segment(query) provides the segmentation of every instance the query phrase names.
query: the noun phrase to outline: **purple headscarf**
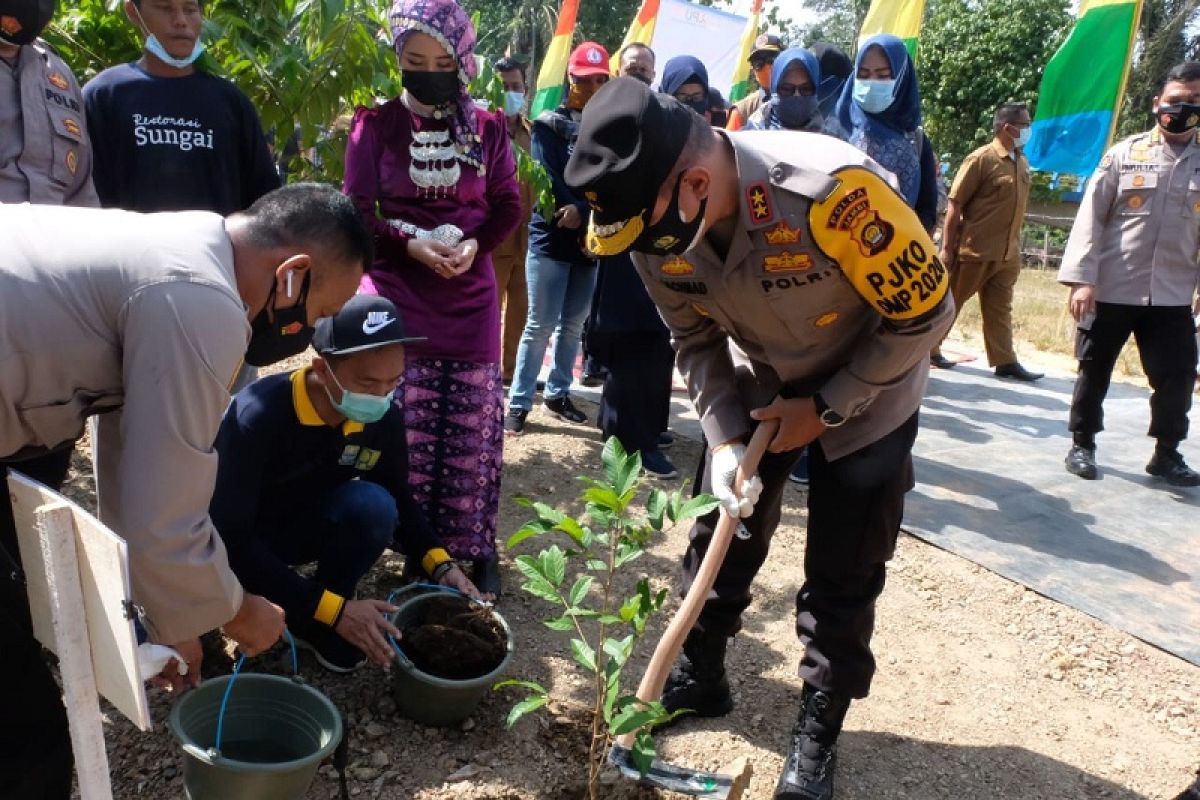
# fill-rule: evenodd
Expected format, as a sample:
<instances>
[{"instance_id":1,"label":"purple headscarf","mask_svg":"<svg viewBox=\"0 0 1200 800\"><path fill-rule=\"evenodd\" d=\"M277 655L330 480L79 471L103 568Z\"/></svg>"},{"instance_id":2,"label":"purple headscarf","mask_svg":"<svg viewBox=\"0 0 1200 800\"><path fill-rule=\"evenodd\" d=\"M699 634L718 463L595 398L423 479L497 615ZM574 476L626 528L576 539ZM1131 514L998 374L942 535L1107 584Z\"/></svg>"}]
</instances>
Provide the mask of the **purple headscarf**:
<instances>
[{"instance_id":1,"label":"purple headscarf","mask_svg":"<svg viewBox=\"0 0 1200 800\"><path fill-rule=\"evenodd\" d=\"M479 72L474 56L476 33L469 17L455 0L395 0L389 15L395 53L399 56L409 36L418 32L430 35L457 61L460 91L455 103L455 111L450 121L452 136L465 161L484 173L481 139L479 135L474 102L468 93L468 84Z\"/></svg>"}]
</instances>

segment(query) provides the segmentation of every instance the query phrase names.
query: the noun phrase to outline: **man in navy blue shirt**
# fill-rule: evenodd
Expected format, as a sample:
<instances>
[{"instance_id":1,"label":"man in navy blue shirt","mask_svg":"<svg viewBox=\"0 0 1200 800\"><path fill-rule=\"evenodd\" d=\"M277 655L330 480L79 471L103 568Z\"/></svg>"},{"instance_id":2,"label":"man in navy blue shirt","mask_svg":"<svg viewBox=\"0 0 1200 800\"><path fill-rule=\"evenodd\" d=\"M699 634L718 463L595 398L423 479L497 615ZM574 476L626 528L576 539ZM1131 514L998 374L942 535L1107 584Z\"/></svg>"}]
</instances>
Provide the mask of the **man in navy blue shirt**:
<instances>
[{"instance_id":1,"label":"man in navy blue shirt","mask_svg":"<svg viewBox=\"0 0 1200 800\"><path fill-rule=\"evenodd\" d=\"M355 588L386 548L402 551L436 581L475 597L481 596L445 550L411 494L408 481L408 455L403 414L390 398L404 371L404 344L418 339L405 336L399 313L391 302L379 296L358 295L335 316L318 321L312 344L319 354L310 367L263 378L236 395L225 416L216 443L220 463L210 514L228 550L231 567L248 591L261 594L283 607L297 644L313 651L321 665L335 672L350 672L369 659L384 666L394 657L384 634L400 635L383 615L394 608L382 600L355 599ZM317 562L312 577L301 576L292 566Z\"/></svg>"},{"instance_id":2,"label":"man in navy blue shirt","mask_svg":"<svg viewBox=\"0 0 1200 800\"><path fill-rule=\"evenodd\" d=\"M207 210L225 215L248 208L257 198L281 184L256 112L249 100L233 83L194 67L204 48L200 36L203 18L200 0L133 0L125 5L130 20L145 38L142 58L104 70L83 88L88 128L94 151L93 179L102 205L144 212L183 210Z\"/></svg>"}]
</instances>

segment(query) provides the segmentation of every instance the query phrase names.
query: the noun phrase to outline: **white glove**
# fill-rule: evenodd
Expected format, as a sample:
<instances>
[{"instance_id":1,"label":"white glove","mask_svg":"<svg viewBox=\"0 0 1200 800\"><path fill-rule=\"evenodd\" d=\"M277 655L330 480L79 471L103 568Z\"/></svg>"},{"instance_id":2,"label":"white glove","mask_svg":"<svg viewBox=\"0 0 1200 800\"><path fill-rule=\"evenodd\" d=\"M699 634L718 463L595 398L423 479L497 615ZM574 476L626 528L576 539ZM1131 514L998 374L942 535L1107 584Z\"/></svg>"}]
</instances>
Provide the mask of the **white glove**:
<instances>
[{"instance_id":1,"label":"white glove","mask_svg":"<svg viewBox=\"0 0 1200 800\"><path fill-rule=\"evenodd\" d=\"M750 516L761 494L763 486L760 478L755 474L743 482L739 492L735 493L734 484L738 468L745 456L746 446L740 443L720 446L712 455L711 476L713 494L720 502L726 513L735 518L745 518Z\"/></svg>"}]
</instances>

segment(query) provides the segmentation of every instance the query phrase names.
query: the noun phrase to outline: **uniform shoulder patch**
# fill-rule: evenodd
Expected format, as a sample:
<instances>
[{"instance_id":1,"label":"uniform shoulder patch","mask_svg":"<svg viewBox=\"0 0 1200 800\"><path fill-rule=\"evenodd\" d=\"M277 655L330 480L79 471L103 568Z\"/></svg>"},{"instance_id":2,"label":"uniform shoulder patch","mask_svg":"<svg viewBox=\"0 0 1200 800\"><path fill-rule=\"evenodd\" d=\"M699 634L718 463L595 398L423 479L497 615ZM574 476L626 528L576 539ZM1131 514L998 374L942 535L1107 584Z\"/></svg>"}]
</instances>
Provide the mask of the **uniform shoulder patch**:
<instances>
[{"instance_id":1,"label":"uniform shoulder patch","mask_svg":"<svg viewBox=\"0 0 1200 800\"><path fill-rule=\"evenodd\" d=\"M947 271L937 257L934 244L902 197L879 176L865 167L851 166L834 171L833 176L840 182L826 200L812 203L809 212L810 229L815 243L825 255L834 260L858 292L883 316L897 320L915 319L930 311L940 303L948 290Z\"/></svg>"},{"instance_id":2,"label":"uniform shoulder patch","mask_svg":"<svg viewBox=\"0 0 1200 800\"><path fill-rule=\"evenodd\" d=\"M769 189L764 182L756 182L746 186L745 193L747 205L752 222L756 225L766 224L772 221L775 216Z\"/></svg>"}]
</instances>

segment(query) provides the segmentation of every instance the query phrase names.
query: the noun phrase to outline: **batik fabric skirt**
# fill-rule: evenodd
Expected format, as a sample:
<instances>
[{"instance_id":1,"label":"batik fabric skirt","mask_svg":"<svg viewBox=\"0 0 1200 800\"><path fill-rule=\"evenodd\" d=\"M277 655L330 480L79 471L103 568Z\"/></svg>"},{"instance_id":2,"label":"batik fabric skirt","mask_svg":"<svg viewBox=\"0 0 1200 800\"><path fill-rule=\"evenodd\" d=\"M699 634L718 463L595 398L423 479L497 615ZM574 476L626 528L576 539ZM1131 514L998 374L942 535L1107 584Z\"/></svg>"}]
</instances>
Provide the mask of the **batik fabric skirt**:
<instances>
[{"instance_id":1,"label":"batik fabric skirt","mask_svg":"<svg viewBox=\"0 0 1200 800\"><path fill-rule=\"evenodd\" d=\"M403 409L407 432L410 483L413 495L450 554L457 559L489 559L495 554L503 447L503 392L500 364L417 358L409 360L396 396Z\"/></svg>"}]
</instances>

